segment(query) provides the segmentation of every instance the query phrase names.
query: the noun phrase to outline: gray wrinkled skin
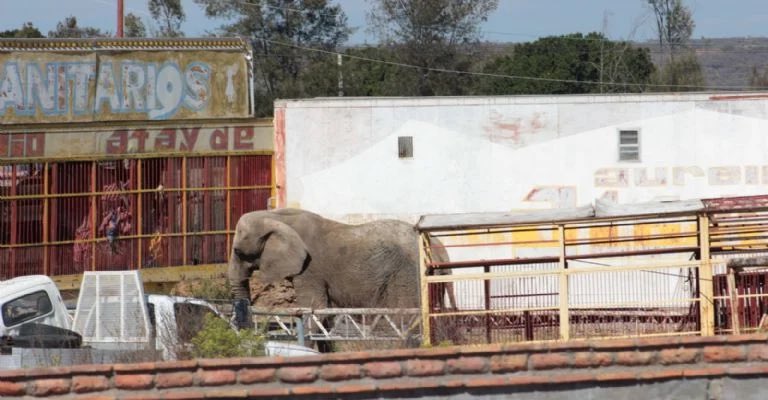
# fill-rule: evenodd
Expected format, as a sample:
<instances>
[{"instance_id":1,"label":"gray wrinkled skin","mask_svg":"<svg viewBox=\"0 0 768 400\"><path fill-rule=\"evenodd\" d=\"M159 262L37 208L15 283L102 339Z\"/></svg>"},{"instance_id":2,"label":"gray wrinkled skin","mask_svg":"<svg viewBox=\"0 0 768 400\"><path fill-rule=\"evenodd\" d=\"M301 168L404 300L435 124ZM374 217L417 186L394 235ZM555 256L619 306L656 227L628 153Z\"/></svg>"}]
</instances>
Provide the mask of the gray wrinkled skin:
<instances>
[{"instance_id":1,"label":"gray wrinkled skin","mask_svg":"<svg viewBox=\"0 0 768 400\"><path fill-rule=\"evenodd\" d=\"M292 209L248 212L237 223L228 273L235 299L250 299L248 280L255 270L259 271L258 278L266 284L284 279L293 279L298 306L317 308L333 307L354 308L378 307L389 308L419 307L419 284L418 235L411 224L393 220L382 220L360 225L348 225L329 220L310 212ZM433 249L433 256L438 262L447 260L445 249ZM449 290L449 299L454 307L453 291Z\"/></svg>"}]
</instances>

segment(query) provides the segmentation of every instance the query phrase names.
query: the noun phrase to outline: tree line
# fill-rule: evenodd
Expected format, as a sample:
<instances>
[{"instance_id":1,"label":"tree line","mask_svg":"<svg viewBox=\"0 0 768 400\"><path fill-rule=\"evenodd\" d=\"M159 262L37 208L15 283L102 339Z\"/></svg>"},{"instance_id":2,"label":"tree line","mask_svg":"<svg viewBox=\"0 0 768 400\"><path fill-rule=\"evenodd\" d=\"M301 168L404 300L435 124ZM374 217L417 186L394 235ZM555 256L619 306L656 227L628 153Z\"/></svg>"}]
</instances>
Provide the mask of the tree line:
<instances>
[{"instance_id":1,"label":"tree line","mask_svg":"<svg viewBox=\"0 0 768 400\"><path fill-rule=\"evenodd\" d=\"M706 83L695 52L689 45L695 24L691 10L682 0L643 0L652 15L660 53L653 58L650 49L629 41L613 40L598 32L543 37L528 43L510 44L482 41L481 26L497 8L499 0L371 0L367 16L368 30L377 40L376 45L350 46L346 44L353 31L341 7L330 0L193 0L209 18L224 21L210 36L243 36L251 39L254 51L256 110L258 116L270 116L274 99L331 96L431 96L603 93L706 90ZM180 0L147 0L153 22L152 27L133 13L124 17L125 35L129 37L184 37L181 27L185 14ZM69 16L58 24L48 37L99 37L112 35L95 28L78 26L76 16ZM30 22L18 28L0 32L0 37L44 37ZM750 84L763 87L768 73L755 69Z\"/></svg>"}]
</instances>

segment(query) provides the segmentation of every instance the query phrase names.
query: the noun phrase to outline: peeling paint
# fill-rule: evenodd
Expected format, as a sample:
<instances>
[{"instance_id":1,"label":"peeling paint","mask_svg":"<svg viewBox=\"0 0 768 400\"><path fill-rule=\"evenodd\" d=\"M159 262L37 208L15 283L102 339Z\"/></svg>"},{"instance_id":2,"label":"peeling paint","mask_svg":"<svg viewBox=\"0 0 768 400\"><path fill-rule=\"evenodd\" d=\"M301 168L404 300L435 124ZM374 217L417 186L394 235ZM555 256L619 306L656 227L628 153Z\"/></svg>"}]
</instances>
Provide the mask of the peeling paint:
<instances>
[{"instance_id":1,"label":"peeling paint","mask_svg":"<svg viewBox=\"0 0 768 400\"><path fill-rule=\"evenodd\" d=\"M121 120L160 120L198 118L228 118L249 116L249 96L250 82L247 76L248 65L242 53L234 51L179 51L169 52L129 51L96 55L92 52L78 55L49 52L0 53L0 123L76 122Z\"/></svg>"}]
</instances>

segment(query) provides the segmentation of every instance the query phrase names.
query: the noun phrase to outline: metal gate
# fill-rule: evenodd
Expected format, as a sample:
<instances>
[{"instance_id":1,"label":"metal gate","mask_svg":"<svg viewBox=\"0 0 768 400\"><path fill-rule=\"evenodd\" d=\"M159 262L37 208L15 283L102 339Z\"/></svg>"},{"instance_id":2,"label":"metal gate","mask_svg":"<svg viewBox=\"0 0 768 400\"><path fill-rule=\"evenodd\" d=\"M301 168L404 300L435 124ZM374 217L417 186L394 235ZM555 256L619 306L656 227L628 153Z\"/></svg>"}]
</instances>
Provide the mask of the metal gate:
<instances>
[{"instance_id":1,"label":"metal gate","mask_svg":"<svg viewBox=\"0 0 768 400\"><path fill-rule=\"evenodd\" d=\"M0 167L0 280L30 274L61 275L76 274L91 270L115 270L226 263L234 225L243 213L267 208L273 192L272 155L230 155L226 156L196 156L78 161L16 163Z\"/></svg>"}]
</instances>

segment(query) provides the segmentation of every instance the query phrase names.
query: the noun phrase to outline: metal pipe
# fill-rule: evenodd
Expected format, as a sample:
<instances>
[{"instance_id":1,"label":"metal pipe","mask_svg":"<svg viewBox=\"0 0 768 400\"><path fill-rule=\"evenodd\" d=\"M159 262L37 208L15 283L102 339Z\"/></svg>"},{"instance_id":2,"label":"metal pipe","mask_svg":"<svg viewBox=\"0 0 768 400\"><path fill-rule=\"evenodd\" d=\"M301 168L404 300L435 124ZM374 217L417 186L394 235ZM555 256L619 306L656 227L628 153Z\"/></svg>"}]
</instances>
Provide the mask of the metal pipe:
<instances>
[{"instance_id":1,"label":"metal pipe","mask_svg":"<svg viewBox=\"0 0 768 400\"><path fill-rule=\"evenodd\" d=\"M116 36L119 38L124 38L124 0L117 0L117 32Z\"/></svg>"},{"instance_id":2,"label":"metal pipe","mask_svg":"<svg viewBox=\"0 0 768 400\"><path fill-rule=\"evenodd\" d=\"M443 268L460 268L490 266L531 264L544 263L554 263L559 261L561 257L555 256L550 257L520 258L507 259L485 260L450 262L435 262L427 264L429 267L438 269ZM609 258L642 255L648 255L667 254L697 252L699 247L692 247L681 247L669 249L650 249L620 252L610 252L574 255L569 255L564 258L567 260L576 260L598 258Z\"/></svg>"},{"instance_id":3,"label":"metal pipe","mask_svg":"<svg viewBox=\"0 0 768 400\"><path fill-rule=\"evenodd\" d=\"M48 163L44 163L43 188L43 192L46 196L43 202L42 232L43 252L43 273L48 276L50 276L50 266L48 242L49 240L49 200L47 196L49 192L49 167Z\"/></svg>"}]
</instances>

